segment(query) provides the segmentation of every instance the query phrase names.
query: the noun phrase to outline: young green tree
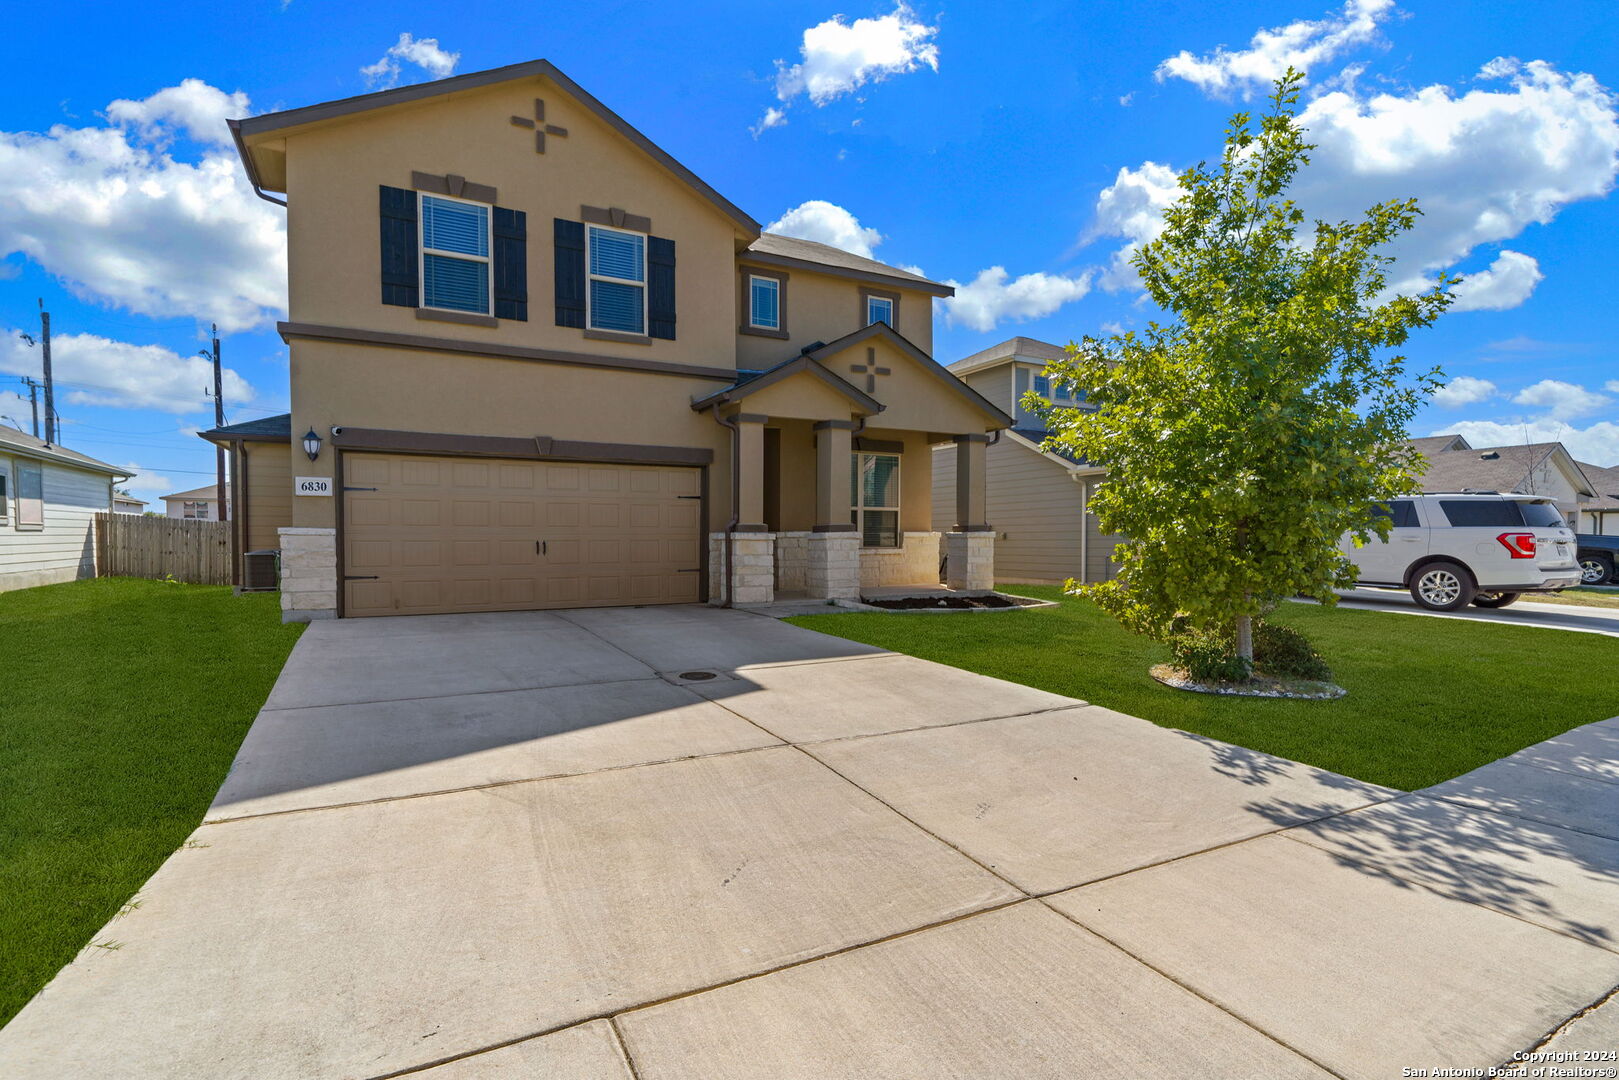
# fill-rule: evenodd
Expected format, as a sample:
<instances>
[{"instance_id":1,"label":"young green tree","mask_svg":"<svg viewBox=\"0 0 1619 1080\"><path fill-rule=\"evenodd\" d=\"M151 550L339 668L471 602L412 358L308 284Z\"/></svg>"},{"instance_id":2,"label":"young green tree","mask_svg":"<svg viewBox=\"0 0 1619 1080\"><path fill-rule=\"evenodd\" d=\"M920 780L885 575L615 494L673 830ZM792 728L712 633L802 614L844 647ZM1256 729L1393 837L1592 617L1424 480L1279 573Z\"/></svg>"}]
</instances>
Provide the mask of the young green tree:
<instances>
[{"instance_id":1,"label":"young green tree","mask_svg":"<svg viewBox=\"0 0 1619 1080\"><path fill-rule=\"evenodd\" d=\"M1140 331L1083 341L1047 370L1054 380L1084 389L1097 411L1045 408L1052 443L1107 469L1107 478L1089 504L1106 530L1124 535L1117 577L1089 593L1129 628L1167 642L1186 629L1223 635L1251 673L1253 620L1282 598L1302 594L1333 604L1333 588L1352 584L1352 568L1337 546L1343 533L1386 537L1388 525L1372 506L1411 489L1418 456L1405 443L1407 425L1425 397L1440 385L1438 369L1410 378L1398 349L1413 329L1434 323L1451 301L1448 276L1422 295L1384 297L1390 258L1379 249L1413 226L1420 212L1413 198L1377 204L1359 222L1315 222L1312 229L1285 192L1313 148L1296 119L1302 74L1291 70L1278 81L1256 132L1245 111L1231 118L1219 166L1200 164L1179 176L1180 199L1165 212L1165 229L1133 258L1149 297L1169 318Z\"/></svg>"}]
</instances>

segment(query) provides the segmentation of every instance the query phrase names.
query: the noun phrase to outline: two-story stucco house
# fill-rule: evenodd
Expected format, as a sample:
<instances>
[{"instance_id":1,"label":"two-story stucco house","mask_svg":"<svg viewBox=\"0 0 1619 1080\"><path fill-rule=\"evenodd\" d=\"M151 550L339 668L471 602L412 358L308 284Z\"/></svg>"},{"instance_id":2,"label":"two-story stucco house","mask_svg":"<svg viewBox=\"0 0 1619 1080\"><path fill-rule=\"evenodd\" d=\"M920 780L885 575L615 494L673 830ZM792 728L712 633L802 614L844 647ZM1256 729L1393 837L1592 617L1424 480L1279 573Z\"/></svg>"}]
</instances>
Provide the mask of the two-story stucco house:
<instances>
[{"instance_id":1,"label":"two-story stucco house","mask_svg":"<svg viewBox=\"0 0 1619 1080\"><path fill-rule=\"evenodd\" d=\"M235 496L250 532L274 521L283 557L283 611L292 618L694 602L758 604L783 595L850 597L875 584L938 584L941 555L948 554L950 585L990 586L993 543L984 515L984 448L1010 417L932 360L932 302L950 287L831 247L773 235L545 60L231 122L254 189L284 194L288 212L290 392L287 476L251 475ZM949 529L933 528L932 445L950 443L958 477ZM267 461L263 443L225 429L203 434Z\"/></svg>"}]
</instances>

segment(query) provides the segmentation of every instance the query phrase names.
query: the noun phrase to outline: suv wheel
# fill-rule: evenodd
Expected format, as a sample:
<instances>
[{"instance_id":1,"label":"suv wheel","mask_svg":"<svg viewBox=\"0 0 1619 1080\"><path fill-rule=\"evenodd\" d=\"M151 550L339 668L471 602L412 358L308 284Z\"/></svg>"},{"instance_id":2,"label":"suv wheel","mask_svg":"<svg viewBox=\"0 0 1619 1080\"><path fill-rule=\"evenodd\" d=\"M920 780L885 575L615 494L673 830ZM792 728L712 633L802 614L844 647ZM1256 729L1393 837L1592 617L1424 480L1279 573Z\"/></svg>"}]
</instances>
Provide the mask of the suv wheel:
<instances>
[{"instance_id":1,"label":"suv wheel","mask_svg":"<svg viewBox=\"0 0 1619 1080\"><path fill-rule=\"evenodd\" d=\"M1476 588L1468 571L1456 562L1440 561L1423 565L1411 576L1410 593L1418 605L1428 610L1446 612L1455 611L1467 605L1474 599Z\"/></svg>"},{"instance_id":2,"label":"suv wheel","mask_svg":"<svg viewBox=\"0 0 1619 1080\"><path fill-rule=\"evenodd\" d=\"M1502 608L1516 602L1522 594L1514 592L1480 592L1472 601L1473 605L1480 608Z\"/></svg>"},{"instance_id":3,"label":"suv wheel","mask_svg":"<svg viewBox=\"0 0 1619 1080\"><path fill-rule=\"evenodd\" d=\"M1606 556L1599 554L1584 554L1579 557L1582 585L1600 585L1613 579L1614 569L1612 561Z\"/></svg>"}]
</instances>

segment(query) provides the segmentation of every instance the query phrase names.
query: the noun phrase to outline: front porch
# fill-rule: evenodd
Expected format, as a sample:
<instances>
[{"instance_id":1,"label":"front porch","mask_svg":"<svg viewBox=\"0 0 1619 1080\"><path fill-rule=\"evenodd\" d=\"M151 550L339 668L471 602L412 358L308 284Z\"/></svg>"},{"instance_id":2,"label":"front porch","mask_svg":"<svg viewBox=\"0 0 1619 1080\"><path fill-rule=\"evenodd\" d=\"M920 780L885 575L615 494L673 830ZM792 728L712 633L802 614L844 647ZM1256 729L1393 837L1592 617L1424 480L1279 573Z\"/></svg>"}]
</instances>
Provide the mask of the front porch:
<instances>
[{"instance_id":1,"label":"front porch","mask_svg":"<svg viewBox=\"0 0 1619 1080\"><path fill-rule=\"evenodd\" d=\"M733 520L709 535L709 602L724 606L755 606L789 599L832 600L860 598L864 590L894 588L984 590L993 588L993 534L985 518L985 449L1005 417L885 325L876 324L849 338L811 350L695 404L732 431ZM932 447L952 442L957 456L954 528L943 532L932 530Z\"/></svg>"}]
</instances>

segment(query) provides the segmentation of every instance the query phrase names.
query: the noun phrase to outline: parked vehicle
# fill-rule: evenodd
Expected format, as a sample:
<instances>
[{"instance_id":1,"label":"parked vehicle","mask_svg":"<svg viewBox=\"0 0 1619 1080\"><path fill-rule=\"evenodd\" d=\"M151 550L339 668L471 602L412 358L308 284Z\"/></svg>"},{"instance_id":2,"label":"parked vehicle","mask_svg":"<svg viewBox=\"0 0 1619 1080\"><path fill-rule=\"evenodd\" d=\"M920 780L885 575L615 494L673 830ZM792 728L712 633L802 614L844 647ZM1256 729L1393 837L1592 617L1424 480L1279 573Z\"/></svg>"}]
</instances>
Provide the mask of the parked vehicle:
<instances>
[{"instance_id":1,"label":"parked vehicle","mask_svg":"<svg viewBox=\"0 0 1619 1080\"><path fill-rule=\"evenodd\" d=\"M1499 608L1515 602L1523 593L1561 590L1582 583L1573 534L1552 499L1523 494L1469 491L1428 493L1396 499L1378 510L1392 520L1387 541L1374 538L1359 548L1349 533L1341 540L1341 549L1356 564L1359 585L1407 588L1419 606L1434 611L1455 611L1471 603L1478 607Z\"/></svg>"},{"instance_id":2,"label":"parked vehicle","mask_svg":"<svg viewBox=\"0 0 1619 1080\"><path fill-rule=\"evenodd\" d=\"M1584 534L1577 534L1575 538L1577 545L1577 559L1580 566L1582 584L1589 585L1619 584L1615 569L1619 562L1619 536Z\"/></svg>"}]
</instances>

